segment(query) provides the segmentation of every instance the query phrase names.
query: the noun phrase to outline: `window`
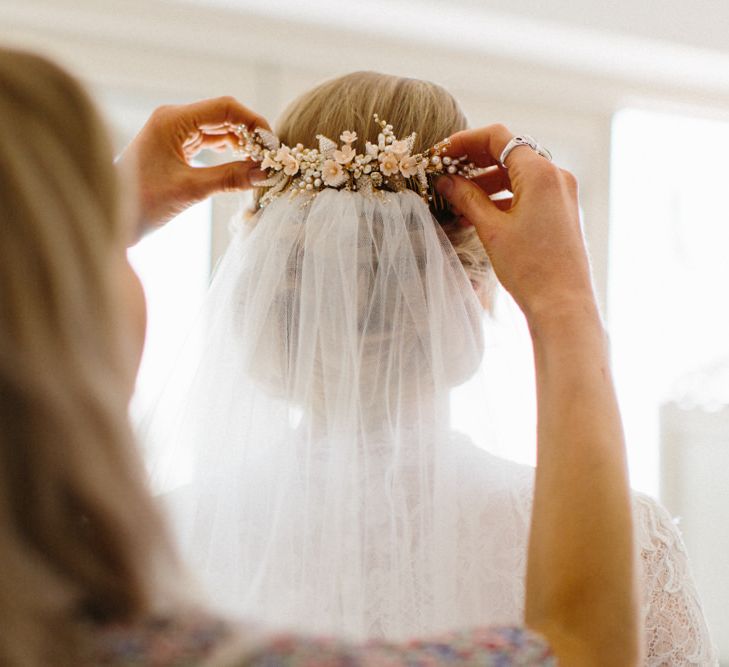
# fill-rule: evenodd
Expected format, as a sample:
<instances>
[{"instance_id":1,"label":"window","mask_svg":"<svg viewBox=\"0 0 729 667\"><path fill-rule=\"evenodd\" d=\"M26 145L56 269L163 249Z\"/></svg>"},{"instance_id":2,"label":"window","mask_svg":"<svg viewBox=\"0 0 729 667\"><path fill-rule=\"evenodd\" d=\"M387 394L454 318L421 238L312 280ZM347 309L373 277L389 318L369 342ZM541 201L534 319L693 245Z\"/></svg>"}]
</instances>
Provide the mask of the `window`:
<instances>
[{"instance_id":1,"label":"window","mask_svg":"<svg viewBox=\"0 0 729 667\"><path fill-rule=\"evenodd\" d=\"M132 416L135 421L142 417L151 406L166 380L195 317L199 311L209 283L211 264L211 205L208 201L193 206L161 229L150 234L129 250L130 260L140 277L144 287L148 306L147 338L135 394L131 408Z\"/></svg>"},{"instance_id":2,"label":"window","mask_svg":"<svg viewBox=\"0 0 729 667\"><path fill-rule=\"evenodd\" d=\"M659 406L668 400L697 402L709 408L729 398L729 377L725 371L729 357L729 308L726 301L729 282L729 209L726 204L727 172L725 155L729 152L729 123L626 109L615 116L613 127L609 301L609 324L616 381L625 425L633 486L656 496L659 490Z\"/></svg>"}]
</instances>

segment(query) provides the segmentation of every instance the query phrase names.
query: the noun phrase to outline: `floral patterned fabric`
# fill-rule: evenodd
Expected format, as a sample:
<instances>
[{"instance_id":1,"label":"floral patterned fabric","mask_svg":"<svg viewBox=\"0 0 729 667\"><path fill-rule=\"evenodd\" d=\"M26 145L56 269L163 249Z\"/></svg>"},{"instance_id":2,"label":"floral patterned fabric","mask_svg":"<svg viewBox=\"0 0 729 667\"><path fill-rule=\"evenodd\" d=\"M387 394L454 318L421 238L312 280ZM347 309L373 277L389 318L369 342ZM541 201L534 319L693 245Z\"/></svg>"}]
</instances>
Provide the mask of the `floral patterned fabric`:
<instances>
[{"instance_id":1,"label":"floral patterned fabric","mask_svg":"<svg viewBox=\"0 0 729 667\"><path fill-rule=\"evenodd\" d=\"M92 629L87 659L83 666L136 667L190 667L203 664L234 636L232 628L228 623L204 613L190 613L173 618L169 617L152 618L144 622L133 625L107 625L100 630Z\"/></svg>"},{"instance_id":2,"label":"floral patterned fabric","mask_svg":"<svg viewBox=\"0 0 729 667\"><path fill-rule=\"evenodd\" d=\"M555 666L556 662L545 641L535 634L520 628L504 627L483 629L456 634L440 640L428 641L416 641L403 645L398 645L381 642L357 646L321 639L281 638L274 640L257 655L242 663L247 667L379 667L433 667L441 665L464 667Z\"/></svg>"},{"instance_id":3,"label":"floral patterned fabric","mask_svg":"<svg viewBox=\"0 0 729 667\"><path fill-rule=\"evenodd\" d=\"M258 643L255 651L241 654L239 663L230 652L230 646L235 646L241 635L233 626L213 617L202 614L193 614L176 618L155 619L133 626L109 626L94 634L93 642L84 665L115 667L202 667L224 652L226 656L225 665L248 667L434 667L441 665L452 667L554 667L556 662L545 640L536 634L519 627L487 628L453 634L438 640L426 641L419 640L400 645L381 642L356 645L326 638L303 638L292 635L280 635Z\"/></svg>"}]
</instances>

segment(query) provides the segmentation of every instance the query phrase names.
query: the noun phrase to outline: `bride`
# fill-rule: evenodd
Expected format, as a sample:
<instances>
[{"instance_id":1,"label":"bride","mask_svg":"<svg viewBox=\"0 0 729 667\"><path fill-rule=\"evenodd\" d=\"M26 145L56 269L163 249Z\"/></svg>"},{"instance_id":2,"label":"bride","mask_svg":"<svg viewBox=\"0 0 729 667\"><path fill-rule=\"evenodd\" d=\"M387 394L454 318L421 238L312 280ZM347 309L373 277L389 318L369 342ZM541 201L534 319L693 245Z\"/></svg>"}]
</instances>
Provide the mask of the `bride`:
<instances>
[{"instance_id":1,"label":"bride","mask_svg":"<svg viewBox=\"0 0 729 667\"><path fill-rule=\"evenodd\" d=\"M243 217L214 278L199 328L144 429L154 484L166 499L180 545L216 599L234 611L298 630L349 636L399 639L473 625L516 622L521 619L534 469L492 455L451 428L450 393L477 372L484 356L483 315L493 298L497 283L475 229L460 222L434 188L434 174L452 172L469 175L490 193L509 186L504 170L478 173L478 155L461 159L439 143L467 125L456 101L444 89L423 81L362 72L332 80L304 94L287 108L277 127L277 135L241 136L243 146L271 176L261 183L254 213ZM647 665L715 664L715 658L680 537L667 512L649 497L634 495L644 598L644 640ZM429 165L419 173L417 155L424 153Z\"/></svg>"}]
</instances>

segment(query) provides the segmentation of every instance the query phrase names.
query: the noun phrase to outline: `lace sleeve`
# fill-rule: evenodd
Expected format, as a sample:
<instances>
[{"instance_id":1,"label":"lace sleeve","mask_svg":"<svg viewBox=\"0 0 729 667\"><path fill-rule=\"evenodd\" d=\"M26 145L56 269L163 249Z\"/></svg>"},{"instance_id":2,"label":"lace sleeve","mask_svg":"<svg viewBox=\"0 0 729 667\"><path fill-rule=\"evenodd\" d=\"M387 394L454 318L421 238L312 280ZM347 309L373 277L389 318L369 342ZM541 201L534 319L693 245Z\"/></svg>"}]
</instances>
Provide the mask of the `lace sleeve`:
<instances>
[{"instance_id":1,"label":"lace sleeve","mask_svg":"<svg viewBox=\"0 0 729 667\"><path fill-rule=\"evenodd\" d=\"M641 557L643 592L643 618L645 641L646 666L693 665L712 666L719 665L690 570L687 554L679 531L666 509L648 496L635 494L637 534Z\"/></svg>"},{"instance_id":2,"label":"lace sleeve","mask_svg":"<svg viewBox=\"0 0 729 667\"><path fill-rule=\"evenodd\" d=\"M303 667L316 664L331 667L363 667L377 665L391 667L411 667L415 665L438 665L456 667L556 667L556 662L545 640L538 635L522 628L502 627L483 629L454 634L441 640L412 642L406 645L381 642L373 642L363 645L351 645L331 640L284 637L273 640L254 657L245 662L245 667Z\"/></svg>"}]
</instances>

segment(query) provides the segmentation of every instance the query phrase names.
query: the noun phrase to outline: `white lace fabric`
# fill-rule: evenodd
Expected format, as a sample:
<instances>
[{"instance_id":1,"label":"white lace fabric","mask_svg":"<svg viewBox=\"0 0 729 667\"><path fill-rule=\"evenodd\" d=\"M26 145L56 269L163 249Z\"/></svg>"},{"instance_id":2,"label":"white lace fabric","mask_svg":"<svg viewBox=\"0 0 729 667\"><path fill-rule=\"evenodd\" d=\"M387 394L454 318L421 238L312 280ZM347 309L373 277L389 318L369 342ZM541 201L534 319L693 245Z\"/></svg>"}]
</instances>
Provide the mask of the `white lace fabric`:
<instances>
[{"instance_id":1,"label":"white lace fabric","mask_svg":"<svg viewBox=\"0 0 729 667\"><path fill-rule=\"evenodd\" d=\"M634 501L638 540L642 565L643 599L643 619L645 643L646 665L653 667L668 665L691 665L714 666L719 664L690 570L688 556L678 529L666 509L648 496L636 494Z\"/></svg>"}]
</instances>

